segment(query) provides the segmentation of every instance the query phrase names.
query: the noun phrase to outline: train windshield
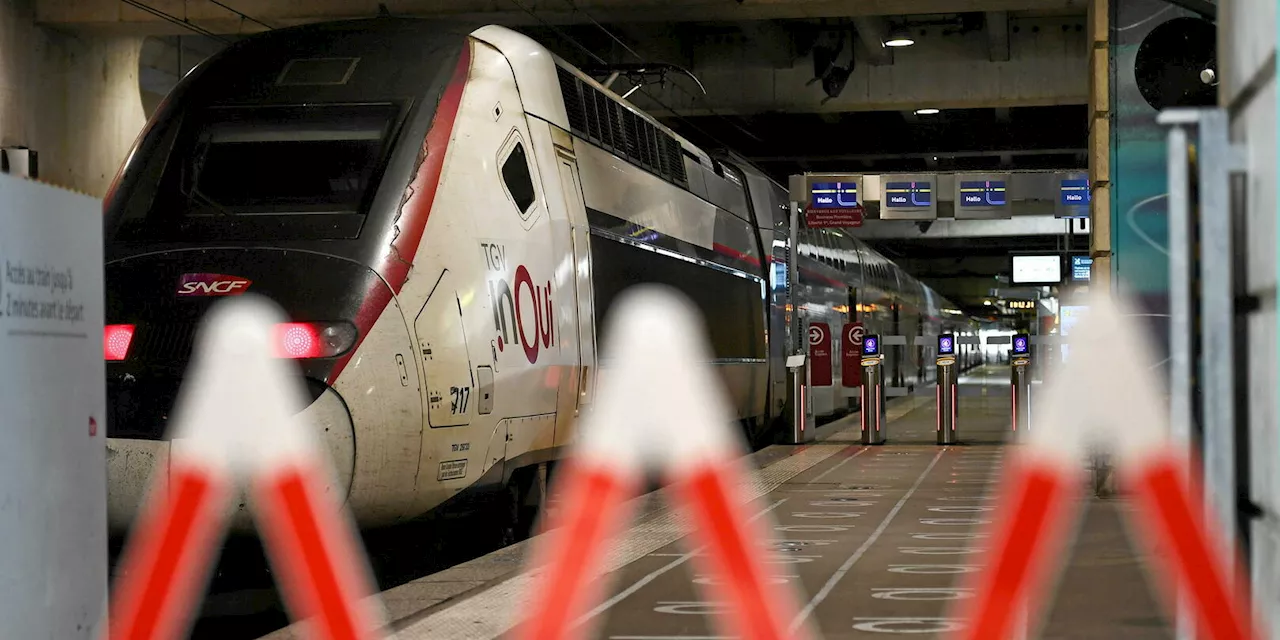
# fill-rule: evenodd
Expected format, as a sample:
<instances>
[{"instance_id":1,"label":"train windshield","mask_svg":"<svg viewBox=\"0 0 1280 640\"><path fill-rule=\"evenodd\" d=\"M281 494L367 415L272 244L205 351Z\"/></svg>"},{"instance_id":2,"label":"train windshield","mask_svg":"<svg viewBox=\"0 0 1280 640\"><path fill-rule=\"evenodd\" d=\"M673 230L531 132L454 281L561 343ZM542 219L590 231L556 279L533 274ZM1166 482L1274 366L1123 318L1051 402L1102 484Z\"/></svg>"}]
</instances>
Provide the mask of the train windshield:
<instances>
[{"instance_id":1,"label":"train windshield","mask_svg":"<svg viewBox=\"0 0 1280 640\"><path fill-rule=\"evenodd\" d=\"M241 239L340 239L357 237L385 161L401 108L395 104L216 107L192 114L180 128L152 204L126 213L116 238L123 240L211 241Z\"/></svg>"}]
</instances>

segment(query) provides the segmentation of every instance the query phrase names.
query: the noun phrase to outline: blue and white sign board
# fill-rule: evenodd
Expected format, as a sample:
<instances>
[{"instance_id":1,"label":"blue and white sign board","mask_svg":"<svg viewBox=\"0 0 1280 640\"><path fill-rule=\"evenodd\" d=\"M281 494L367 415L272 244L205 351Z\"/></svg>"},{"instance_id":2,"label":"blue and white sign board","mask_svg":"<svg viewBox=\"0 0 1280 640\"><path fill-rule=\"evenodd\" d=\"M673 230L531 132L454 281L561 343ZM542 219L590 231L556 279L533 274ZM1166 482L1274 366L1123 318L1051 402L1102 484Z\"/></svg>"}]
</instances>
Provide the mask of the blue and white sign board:
<instances>
[{"instance_id":1,"label":"blue and white sign board","mask_svg":"<svg viewBox=\"0 0 1280 640\"><path fill-rule=\"evenodd\" d=\"M1010 178L1008 174L960 173L955 175L954 213L955 219L1003 219L1010 218L1012 214L1011 200L1009 192Z\"/></svg>"},{"instance_id":2,"label":"blue and white sign board","mask_svg":"<svg viewBox=\"0 0 1280 640\"><path fill-rule=\"evenodd\" d=\"M933 174L890 174L881 177L881 197L880 218L885 219L912 220L931 220L937 218L938 186L937 176Z\"/></svg>"},{"instance_id":3,"label":"blue and white sign board","mask_svg":"<svg viewBox=\"0 0 1280 640\"><path fill-rule=\"evenodd\" d=\"M1071 280L1078 282L1088 282L1091 278L1091 272L1092 258L1088 256L1071 256Z\"/></svg>"},{"instance_id":4,"label":"blue and white sign board","mask_svg":"<svg viewBox=\"0 0 1280 640\"><path fill-rule=\"evenodd\" d=\"M789 178L790 200L802 204L805 226L809 228L849 228L861 226L865 216L865 206L863 202L863 176L856 174L808 173L801 175L794 175Z\"/></svg>"},{"instance_id":5,"label":"blue and white sign board","mask_svg":"<svg viewBox=\"0 0 1280 640\"><path fill-rule=\"evenodd\" d=\"M1088 218L1090 214L1092 193L1089 178L1087 172L1060 172L1056 177L1059 190L1058 196L1055 202L1055 218Z\"/></svg>"},{"instance_id":6,"label":"blue and white sign board","mask_svg":"<svg viewBox=\"0 0 1280 640\"><path fill-rule=\"evenodd\" d=\"M0 527L0 615L7 638L101 639L108 593L105 380L103 340L104 320L102 206L98 199L0 173L0 354L0 407L4 407L3 428L6 443L0 450Z\"/></svg>"}]
</instances>

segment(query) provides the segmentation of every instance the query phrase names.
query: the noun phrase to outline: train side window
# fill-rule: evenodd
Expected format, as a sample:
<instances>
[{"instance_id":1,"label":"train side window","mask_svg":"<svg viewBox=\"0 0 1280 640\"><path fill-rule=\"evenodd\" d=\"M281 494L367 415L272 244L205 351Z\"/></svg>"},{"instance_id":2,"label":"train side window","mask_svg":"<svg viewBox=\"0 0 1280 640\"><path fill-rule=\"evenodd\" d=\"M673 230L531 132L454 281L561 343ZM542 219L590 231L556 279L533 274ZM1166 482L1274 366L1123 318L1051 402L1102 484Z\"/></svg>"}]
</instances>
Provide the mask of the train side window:
<instances>
[{"instance_id":1,"label":"train side window","mask_svg":"<svg viewBox=\"0 0 1280 640\"><path fill-rule=\"evenodd\" d=\"M528 158L523 143L514 134L511 138L514 142L501 165L502 181L509 196L523 217L527 216L536 199L536 193L528 162Z\"/></svg>"}]
</instances>

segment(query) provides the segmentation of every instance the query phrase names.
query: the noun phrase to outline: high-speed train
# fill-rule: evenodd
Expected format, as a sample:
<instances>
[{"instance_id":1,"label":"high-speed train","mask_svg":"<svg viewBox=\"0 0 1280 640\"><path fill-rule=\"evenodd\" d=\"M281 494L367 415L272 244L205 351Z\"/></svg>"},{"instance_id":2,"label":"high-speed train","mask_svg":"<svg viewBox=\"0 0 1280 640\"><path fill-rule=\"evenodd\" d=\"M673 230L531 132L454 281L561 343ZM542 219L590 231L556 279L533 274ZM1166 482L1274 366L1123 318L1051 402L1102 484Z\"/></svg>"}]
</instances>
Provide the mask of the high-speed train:
<instances>
[{"instance_id":1,"label":"high-speed train","mask_svg":"<svg viewBox=\"0 0 1280 640\"><path fill-rule=\"evenodd\" d=\"M167 463L166 423L203 313L220 298L252 292L270 297L291 316L279 350L295 360L313 401L307 409L336 469L332 483L363 527L393 524L497 491L511 527L528 529L550 466L573 438L575 417L592 405L598 370L598 332L617 294L636 282L663 282L684 292L704 312L715 360L747 436L759 444L774 436L787 405L786 191L748 164L701 150L520 33L493 25L473 30L410 19L382 18L275 30L240 41L199 66L176 87L147 124L106 199L109 514L116 532L130 524L150 477ZM799 295L813 322L861 318L870 333L917 335L966 328L964 317L942 317L947 302L851 236L815 230L801 243ZM917 347L889 351L890 378L910 387L932 375ZM851 406L837 385L814 390L818 413L836 413ZM234 526L251 526L243 507Z\"/></svg>"}]
</instances>

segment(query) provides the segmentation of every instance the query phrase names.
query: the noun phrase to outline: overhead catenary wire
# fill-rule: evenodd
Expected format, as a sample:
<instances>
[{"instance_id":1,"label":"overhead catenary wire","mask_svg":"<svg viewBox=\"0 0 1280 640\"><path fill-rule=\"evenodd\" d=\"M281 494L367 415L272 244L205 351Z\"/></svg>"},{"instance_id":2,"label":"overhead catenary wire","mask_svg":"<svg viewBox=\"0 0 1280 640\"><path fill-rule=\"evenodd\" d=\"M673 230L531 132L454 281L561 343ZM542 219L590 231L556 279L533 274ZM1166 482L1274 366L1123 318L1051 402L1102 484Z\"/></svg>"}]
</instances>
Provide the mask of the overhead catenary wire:
<instances>
[{"instance_id":1,"label":"overhead catenary wire","mask_svg":"<svg viewBox=\"0 0 1280 640\"><path fill-rule=\"evenodd\" d=\"M608 61L568 34L550 24L535 12L526 7L518 0L509 0L514 4L545 27L551 30L563 39L571 43L584 52L598 63L605 66L609 65ZM720 145L728 146L713 135L685 119L660 100L641 88L642 93L697 131Z\"/></svg>"},{"instance_id":2,"label":"overhead catenary wire","mask_svg":"<svg viewBox=\"0 0 1280 640\"><path fill-rule=\"evenodd\" d=\"M620 45L640 62L651 62L597 20L588 12L578 6L574 0L564 0L574 12L580 13L584 16L595 26L613 40ZM678 113L678 112L651 93L640 87L640 92L669 112L680 121L719 145L728 148L732 147ZM714 116L722 119L740 132L754 140L761 141L759 137L734 122L708 105L703 106ZM706 100L706 95L699 96L691 92L678 83L672 83L674 87L693 100ZM701 81L694 77L695 81L702 87ZM636 90L634 88L628 95Z\"/></svg>"},{"instance_id":3,"label":"overhead catenary wire","mask_svg":"<svg viewBox=\"0 0 1280 640\"><path fill-rule=\"evenodd\" d=\"M275 28L264 22L246 14L217 0L208 0L210 3L234 13L243 19L254 23L264 27L269 30L273 30Z\"/></svg>"},{"instance_id":4,"label":"overhead catenary wire","mask_svg":"<svg viewBox=\"0 0 1280 640\"><path fill-rule=\"evenodd\" d=\"M158 17L169 22L204 36L227 44L231 44L230 40L205 29L188 21L145 4L137 0L119 0L123 3Z\"/></svg>"}]
</instances>

